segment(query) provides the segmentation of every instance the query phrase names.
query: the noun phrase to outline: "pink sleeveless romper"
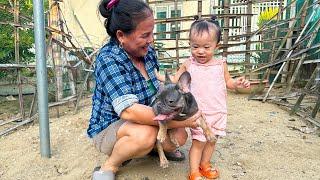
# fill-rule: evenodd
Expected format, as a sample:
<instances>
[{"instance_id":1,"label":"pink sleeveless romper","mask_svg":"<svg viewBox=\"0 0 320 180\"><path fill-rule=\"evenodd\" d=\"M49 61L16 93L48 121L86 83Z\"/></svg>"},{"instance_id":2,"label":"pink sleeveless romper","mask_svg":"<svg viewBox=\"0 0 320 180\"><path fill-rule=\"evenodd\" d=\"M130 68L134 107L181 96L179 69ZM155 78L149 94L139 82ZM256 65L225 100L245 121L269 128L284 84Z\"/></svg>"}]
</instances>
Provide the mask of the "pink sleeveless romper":
<instances>
[{"instance_id":1,"label":"pink sleeveless romper","mask_svg":"<svg viewBox=\"0 0 320 180\"><path fill-rule=\"evenodd\" d=\"M227 104L226 100L227 96L226 84L224 76L224 66L225 60L212 60L205 64L197 63L193 57L189 57L190 62L186 70L191 74L191 93L194 95L200 109L204 115L208 124L215 135L222 136L226 135L225 131L227 118ZM191 132L192 138L198 140L202 142L206 142L206 139L201 128L191 128Z\"/></svg>"}]
</instances>

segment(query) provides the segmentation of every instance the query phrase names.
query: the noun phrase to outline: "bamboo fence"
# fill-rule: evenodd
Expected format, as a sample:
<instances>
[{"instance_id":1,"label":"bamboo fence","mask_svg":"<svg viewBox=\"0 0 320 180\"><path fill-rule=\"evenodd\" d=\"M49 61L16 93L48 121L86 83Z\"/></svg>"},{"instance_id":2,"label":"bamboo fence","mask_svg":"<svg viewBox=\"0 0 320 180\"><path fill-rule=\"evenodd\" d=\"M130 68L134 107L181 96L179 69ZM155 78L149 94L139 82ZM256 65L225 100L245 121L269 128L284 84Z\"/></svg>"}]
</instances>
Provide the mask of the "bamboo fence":
<instances>
[{"instance_id":1,"label":"bamboo fence","mask_svg":"<svg viewBox=\"0 0 320 180\"><path fill-rule=\"evenodd\" d=\"M304 1L301 9L296 9L297 0L292 0L287 5L284 1L262 0L225 0L219 5L212 5L212 9L219 9L221 13L215 15L224 22L220 26L223 30L221 48L217 54L227 59L233 55L242 55L245 59L240 62L228 62L228 65L241 66L245 69L241 72L232 73L233 77L244 76L251 78L259 78L260 84L267 79L270 84L261 96L254 91L249 94L249 99L275 103L289 110L293 114L298 114L313 124L320 127L319 117L318 113L320 104L319 74L320 64L319 50L320 45L317 41L320 24L320 19L312 19L317 12L320 0L314 1L310 0ZM60 1L50 1L50 8L48 12L51 17L50 22L46 27L47 35L47 48L48 62L48 68L54 69L55 94L56 100L48 106L57 108L57 115L59 115L59 106L71 102L75 102L75 113L79 108L79 103L87 86L88 80L92 72L92 65L99 48L94 49L89 55L69 29L59 5ZM19 0L14 0L13 7L8 7L0 4L0 11L5 11L14 15L14 22L4 22L0 20L0 25L10 25L14 28L15 50L15 63L7 64L0 64L0 70L13 69L17 71L16 84L18 90L20 111L19 116L8 120L0 120L0 126L14 122L19 123L0 132L0 135L6 134L23 125L33 121L36 114L36 94L35 92L29 113L24 108L22 86L24 77L21 76L21 69L26 68L34 69L35 65L23 64L19 61L19 28L32 28L32 18L19 13ZM189 32L189 29L177 29L173 31L155 33L155 37L162 34L176 34L174 39L155 39L155 45L164 41L175 41L174 47L168 47L154 46L158 52L169 54L168 51L175 51L175 56L159 57L159 62L163 64L180 64L182 59L188 58L180 52L191 47L180 44L180 42L187 42L188 38L179 35ZM268 2L279 2L279 12L270 20L266 22L257 30L251 29L254 5ZM151 5L155 6L164 3L174 5L174 14L173 18L156 19L156 24L162 24L173 23L176 28L179 22L192 22L195 17L191 16L178 17L178 5L185 1L179 0L165 0L161 1L146 1ZM234 29L240 29L242 26L231 26L230 22L232 18L239 18L245 19L246 30L241 34L229 34ZM61 94L63 81L62 71L67 71L67 81L71 90L71 95L66 97ZM72 71L81 69L85 71L84 78L80 88L76 88L76 83ZM187 0L197 2L197 9L195 14L203 18L209 18L212 14L203 14L203 0ZM73 52L80 61L75 64L71 64L64 58L68 52ZM253 60L258 53L269 53L270 58L258 63ZM246 11L241 13L232 13L231 9L238 6L245 6ZM77 22L88 42L93 45L80 22L75 15L76 22ZM307 99L313 110L309 112L301 102ZM271 44L271 48L252 48L258 45L262 47L265 42ZM306 85L300 88L294 85L302 80L306 81ZM230 48L244 46L244 50L230 50ZM19 19L27 20L29 24L20 24ZM305 67L309 67L310 71L306 71ZM303 78L300 74L306 74ZM283 87L280 91L278 87Z\"/></svg>"}]
</instances>

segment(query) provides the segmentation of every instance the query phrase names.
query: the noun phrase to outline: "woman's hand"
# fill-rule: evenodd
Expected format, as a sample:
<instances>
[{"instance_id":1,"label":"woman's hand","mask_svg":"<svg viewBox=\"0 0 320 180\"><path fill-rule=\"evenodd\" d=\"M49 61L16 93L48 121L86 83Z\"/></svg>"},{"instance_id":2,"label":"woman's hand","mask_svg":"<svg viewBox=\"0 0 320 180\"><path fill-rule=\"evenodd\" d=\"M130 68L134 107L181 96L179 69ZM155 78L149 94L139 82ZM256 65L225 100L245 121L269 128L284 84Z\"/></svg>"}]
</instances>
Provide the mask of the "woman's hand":
<instances>
[{"instance_id":1,"label":"woman's hand","mask_svg":"<svg viewBox=\"0 0 320 180\"><path fill-rule=\"evenodd\" d=\"M187 119L182 121L180 120L173 120L175 119L168 121L167 120L167 124L169 129L180 128L190 127L193 128L199 127L198 119L201 115L201 111L199 111L191 117Z\"/></svg>"},{"instance_id":2,"label":"woman's hand","mask_svg":"<svg viewBox=\"0 0 320 180\"><path fill-rule=\"evenodd\" d=\"M199 111L191 117L183 121L185 123L185 127L195 128L199 127L198 119L201 115L201 113L203 112Z\"/></svg>"},{"instance_id":3,"label":"woman's hand","mask_svg":"<svg viewBox=\"0 0 320 180\"><path fill-rule=\"evenodd\" d=\"M242 87L246 88L250 88L250 82L243 77L238 77L240 78L236 78L235 81L235 87L238 88L244 88Z\"/></svg>"},{"instance_id":4,"label":"woman's hand","mask_svg":"<svg viewBox=\"0 0 320 180\"><path fill-rule=\"evenodd\" d=\"M154 73L155 73L157 79L161 82L165 82L165 76L160 74L158 70L157 72L157 69L154 69Z\"/></svg>"}]
</instances>

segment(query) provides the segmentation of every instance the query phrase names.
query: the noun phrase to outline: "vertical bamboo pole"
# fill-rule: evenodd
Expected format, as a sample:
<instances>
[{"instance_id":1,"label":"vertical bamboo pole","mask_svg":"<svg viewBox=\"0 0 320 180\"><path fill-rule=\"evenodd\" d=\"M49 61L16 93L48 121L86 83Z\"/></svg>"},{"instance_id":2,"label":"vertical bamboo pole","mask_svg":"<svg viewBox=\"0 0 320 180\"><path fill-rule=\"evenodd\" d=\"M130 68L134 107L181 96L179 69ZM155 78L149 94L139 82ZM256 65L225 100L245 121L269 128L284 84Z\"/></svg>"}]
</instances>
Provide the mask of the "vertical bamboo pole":
<instances>
[{"instance_id":1,"label":"vertical bamboo pole","mask_svg":"<svg viewBox=\"0 0 320 180\"><path fill-rule=\"evenodd\" d=\"M179 22L175 21L175 33L174 31L175 35L175 39L176 51L176 62L178 66L179 64L179 39L178 34L179 36L178 27L178 23ZM174 0L174 12L175 16L173 17L178 18L178 0Z\"/></svg>"},{"instance_id":2,"label":"vertical bamboo pole","mask_svg":"<svg viewBox=\"0 0 320 180\"><path fill-rule=\"evenodd\" d=\"M288 62L284 68L284 72L287 72L283 74L281 79L281 83L286 83L287 81L288 75L289 77L290 67L294 67L289 65L292 63L290 62L289 64ZM295 17L296 13L296 1L294 2L290 5L290 19L293 19ZM292 37L289 37L286 42L286 49L290 49L292 45ZM293 20L290 20L289 25L290 30L294 25L293 24Z\"/></svg>"},{"instance_id":3,"label":"vertical bamboo pole","mask_svg":"<svg viewBox=\"0 0 320 180\"><path fill-rule=\"evenodd\" d=\"M58 101L63 98L63 81L62 77L63 73L62 68L61 49L61 48L58 44L54 43L52 43L52 50L53 52L52 57L54 61L55 68L56 84L56 90L57 88L56 96L56 100ZM58 2L54 0L49 0L49 7L51 7L50 12L50 18L49 23L50 21L50 26L56 29L59 29L59 13L57 4ZM52 35L54 39L61 40L61 36L58 33L52 32Z\"/></svg>"},{"instance_id":4,"label":"vertical bamboo pole","mask_svg":"<svg viewBox=\"0 0 320 180\"><path fill-rule=\"evenodd\" d=\"M228 46L227 48L229 33L229 16L225 16L224 18L224 22L223 27L224 25L223 34L223 51L222 56L227 59L228 54L227 50L228 52ZM230 14L230 0L224 0L223 3L224 10L224 14Z\"/></svg>"},{"instance_id":5,"label":"vertical bamboo pole","mask_svg":"<svg viewBox=\"0 0 320 180\"><path fill-rule=\"evenodd\" d=\"M282 6L283 0L280 0L279 4L280 2L280 4L277 16L277 24L281 19L282 12L281 14L280 11L282 8ZM278 41L274 41L273 44L271 54L271 59L276 59L276 57L274 57L274 53L277 42ZM279 26L276 26L274 36L274 38L278 38L278 36Z\"/></svg>"},{"instance_id":6,"label":"vertical bamboo pole","mask_svg":"<svg viewBox=\"0 0 320 180\"><path fill-rule=\"evenodd\" d=\"M251 69L250 65L250 61L251 53L250 54L251 46L251 42L250 38L251 30L252 16L248 14L252 14L252 0L248 0L247 3L247 15L248 13L247 20L247 24L246 22L247 29L246 34L247 32L246 41L246 45L245 62L245 74L248 74L250 69Z\"/></svg>"},{"instance_id":7,"label":"vertical bamboo pole","mask_svg":"<svg viewBox=\"0 0 320 180\"><path fill-rule=\"evenodd\" d=\"M71 94L74 95L76 95L76 88L74 80L74 75L73 77L72 69L68 68L68 70L69 84L71 90ZM59 12L59 16L60 26L61 31L64 32L64 24L62 18L63 17L61 13L61 9L59 4L57 4ZM68 57L67 51L62 49L63 50L66 64L70 65L71 67L71 65L68 60L67 55ZM64 45L66 43L66 39L63 35L62 37L62 41ZM90 42L89 42L89 43L93 44Z\"/></svg>"},{"instance_id":8,"label":"vertical bamboo pole","mask_svg":"<svg viewBox=\"0 0 320 180\"><path fill-rule=\"evenodd\" d=\"M202 0L198 0L198 11L197 13L199 17L200 19L202 15Z\"/></svg>"},{"instance_id":9,"label":"vertical bamboo pole","mask_svg":"<svg viewBox=\"0 0 320 180\"><path fill-rule=\"evenodd\" d=\"M273 56L275 55L274 53L276 46L279 43L276 41L274 41L272 47L271 55L271 59L275 60L277 58ZM281 19L282 13L280 13L280 9L282 9L282 5L283 1L281 0L280 0L279 4L280 2L280 4L277 16L277 20L276 23L278 23ZM278 38L279 34L278 36L279 30L279 26L276 26L274 36L274 38ZM288 68L288 64L286 64L283 71L285 72L284 74L283 73L281 78L283 79L280 81L283 81L284 75L286 73L286 68L287 66ZM268 71L267 78L268 80L271 72L272 71Z\"/></svg>"},{"instance_id":10,"label":"vertical bamboo pole","mask_svg":"<svg viewBox=\"0 0 320 180\"><path fill-rule=\"evenodd\" d=\"M275 53L276 45L279 42L275 41L273 43L271 54L271 62L275 61L276 57L277 59L278 53L279 52ZM280 21L282 13L282 0L280 2L279 10L277 14L277 24ZM269 67L265 73L265 77L264 75L263 79L269 79L271 73L271 69L270 71ZM277 26L276 25L274 37L277 38L278 38L279 27ZM284 72L285 70L285 69L288 65L287 63L284 68ZM284 39L283 42L285 42ZM282 78L284 77L283 75ZM270 20L272 20L271 18Z\"/></svg>"},{"instance_id":11,"label":"vertical bamboo pole","mask_svg":"<svg viewBox=\"0 0 320 180\"><path fill-rule=\"evenodd\" d=\"M56 84L56 95L55 99L57 102L63 98L63 73L62 64L61 51L61 47L57 44L53 42L51 43L53 66L54 64L54 72ZM58 3L60 2L53 0L49 0L49 7L51 7L50 12L49 21L50 27L52 27L56 29L59 29L59 14ZM54 32L52 32L52 38L61 41L61 37L58 33ZM59 117L59 106L56 107L57 117Z\"/></svg>"},{"instance_id":12,"label":"vertical bamboo pole","mask_svg":"<svg viewBox=\"0 0 320 180\"><path fill-rule=\"evenodd\" d=\"M21 77L20 68L17 68L17 77L18 89L19 99L20 113L22 118L24 119L25 117L25 113L23 104L24 104L22 92L22 84ZM20 50L19 46L20 40L19 32L19 28L15 26L14 29L14 36L15 54L15 60L16 64L19 64L20 62ZM14 0L14 22L15 24L19 24L19 11L20 7L19 0Z\"/></svg>"},{"instance_id":13,"label":"vertical bamboo pole","mask_svg":"<svg viewBox=\"0 0 320 180\"><path fill-rule=\"evenodd\" d=\"M306 23L306 18L308 11L308 9L310 8L306 7L301 10L303 10L300 16L300 28L304 28L304 27ZM290 72L293 73L294 69L296 66L297 65L296 61L290 62L291 64L290 69L291 67ZM292 73L290 77L289 76L287 80L288 82L289 85L293 74ZM307 5L309 4L307 3L313 0L307 0L303 3ZM289 89L288 86L287 89ZM296 4L295 2L294 4Z\"/></svg>"}]
</instances>

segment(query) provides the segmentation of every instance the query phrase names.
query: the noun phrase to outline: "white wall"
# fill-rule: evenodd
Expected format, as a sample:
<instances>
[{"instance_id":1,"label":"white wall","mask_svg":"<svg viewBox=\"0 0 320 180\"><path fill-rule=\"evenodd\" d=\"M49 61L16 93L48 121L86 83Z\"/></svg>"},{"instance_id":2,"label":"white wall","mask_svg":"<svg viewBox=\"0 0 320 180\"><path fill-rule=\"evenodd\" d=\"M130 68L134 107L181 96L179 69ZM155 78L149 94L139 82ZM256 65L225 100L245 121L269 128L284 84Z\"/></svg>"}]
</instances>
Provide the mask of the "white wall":
<instances>
[{"instance_id":1,"label":"white wall","mask_svg":"<svg viewBox=\"0 0 320 180\"><path fill-rule=\"evenodd\" d=\"M103 43L107 36L106 30L103 25L104 18L99 15L98 10L98 4L101 0L64 0L61 4L62 9L67 22L68 27L75 37L80 43L83 46L90 46L85 36L81 30L75 19L73 15L72 10L73 8L75 15L76 15L85 31L88 35L90 40L91 40L95 47L99 47Z\"/></svg>"}]
</instances>

